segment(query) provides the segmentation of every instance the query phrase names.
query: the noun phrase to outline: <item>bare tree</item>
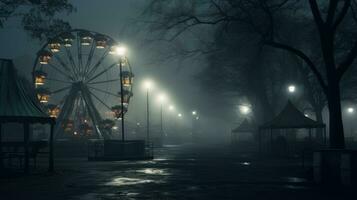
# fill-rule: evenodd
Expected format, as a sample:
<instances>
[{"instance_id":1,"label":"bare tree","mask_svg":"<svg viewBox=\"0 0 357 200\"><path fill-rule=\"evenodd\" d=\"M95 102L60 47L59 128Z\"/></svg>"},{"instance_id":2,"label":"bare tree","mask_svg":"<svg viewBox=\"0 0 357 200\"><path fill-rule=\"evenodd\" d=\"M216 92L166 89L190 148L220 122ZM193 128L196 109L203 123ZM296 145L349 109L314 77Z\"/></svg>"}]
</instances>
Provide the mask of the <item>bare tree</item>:
<instances>
[{"instance_id":1,"label":"bare tree","mask_svg":"<svg viewBox=\"0 0 357 200\"><path fill-rule=\"evenodd\" d=\"M195 1L186 0L184 1L170 1L154 0L150 5L151 14L156 18L151 28L160 32L163 37L170 41L177 39L181 34L190 30L194 27L206 25L215 27L217 29L224 31L228 29L232 23L240 23L242 27L241 32L248 31L253 32L259 35L262 44L289 52L303 60L312 72L326 97L329 111L330 148L344 148L345 146L341 110L340 81L345 73L353 64L357 55L357 41L355 37L351 38L335 38L340 35L342 25L344 21L354 21L356 5L355 1L349 0L332 0L320 2L313 0L306 1L283 0L217 0ZM285 25L289 25L289 21L292 25L298 22L306 23L313 28L313 32L320 41L318 49L310 49L302 45L293 45L303 43L305 34L299 34L294 31L287 31ZM287 42L284 37L288 34L296 34L296 41L292 43ZM345 43L351 44L347 50L343 51L337 51ZM320 59L313 59L312 55L316 57L316 53L310 54L317 51L321 53ZM352 29L356 30L356 23L351 23ZM323 66L322 69L317 66Z\"/></svg>"}]
</instances>

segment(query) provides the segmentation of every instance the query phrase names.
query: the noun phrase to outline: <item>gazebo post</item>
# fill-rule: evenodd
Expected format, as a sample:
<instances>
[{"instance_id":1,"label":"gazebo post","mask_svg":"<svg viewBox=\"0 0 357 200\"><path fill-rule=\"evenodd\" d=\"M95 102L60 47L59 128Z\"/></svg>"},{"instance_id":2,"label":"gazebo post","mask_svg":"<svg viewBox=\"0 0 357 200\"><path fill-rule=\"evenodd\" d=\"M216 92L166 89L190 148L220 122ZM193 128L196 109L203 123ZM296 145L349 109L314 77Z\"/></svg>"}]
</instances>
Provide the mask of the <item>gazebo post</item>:
<instances>
[{"instance_id":1,"label":"gazebo post","mask_svg":"<svg viewBox=\"0 0 357 200\"><path fill-rule=\"evenodd\" d=\"M54 155L53 149L54 151L53 146L53 139L54 127L54 123L51 123L50 133L49 142L49 167L48 171L51 172L55 171L54 170L54 160L53 153Z\"/></svg>"},{"instance_id":2,"label":"gazebo post","mask_svg":"<svg viewBox=\"0 0 357 200\"><path fill-rule=\"evenodd\" d=\"M326 129L326 126L324 126L323 129L324 141L324 145L328 144L327 143Z\"/></svg>"},{"instance_id":3,"label":"gazebo post","mask_svg":"<svg viewBox=\"0 0 357 200\"><path fill-rule=\"evenodd\" d=\"M3 162L2 147L2 124L0 121L0 169L4 168L3 167Z\"/></svg>"},{"instance_id":4,"label":"gazebo post","mask_svg":"<svg viewBox=\"0 0 357 200\"><path fill-rule=\"evenodd\" d=\"M26 122L24 124L24 146L25 160L24 171L25 173L29 173L29 124L30 123Z\"/></svg>"}]
</instances>

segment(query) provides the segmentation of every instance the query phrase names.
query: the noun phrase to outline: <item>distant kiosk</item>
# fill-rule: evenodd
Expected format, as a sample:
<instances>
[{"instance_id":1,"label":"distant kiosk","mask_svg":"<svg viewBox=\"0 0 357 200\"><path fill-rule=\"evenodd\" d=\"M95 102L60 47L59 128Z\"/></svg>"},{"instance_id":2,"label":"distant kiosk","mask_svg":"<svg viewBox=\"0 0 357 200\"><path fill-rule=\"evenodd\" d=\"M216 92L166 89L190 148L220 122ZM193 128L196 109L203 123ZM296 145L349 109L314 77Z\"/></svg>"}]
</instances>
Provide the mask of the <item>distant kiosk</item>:
<instances>
[{"instance_id":1,"label":"distant kiosk","mask_svg":"<svg viewBox=\"0 0 357 200\"><path fill-rule=\"evenodd\" d=\"M288 154L291 149L288 148L288 143L297 142L293 130L303 129L307 130L308 135L307 135L305 144L309 143L309 147L310 149L314 143L317 149L325 145L326 143L326 128L325 124L318 122L307 117L301 112L289 101L288 102L282 111L273 119L265 123L259 127L259 152L268 152L272 153L275 151L280 151L277 153ZM323 133L321 137L318 136L316 130L321 129ZM308 147L305 145L302 150ZM278 146L282 147L277 149ZM288 141L290 137L291 141ZM315 130L315 132L312 131Z\"/></svg>"},{"instance_id":2,"label":"distant kiosk","mask_svg":"<svg viewBox=\"0 0 357 200\"><path fill-rule=\"evenodd\" d=\"M231 131L231 140L232 144L235 144L241 141L246 141L253 140L254 138L254 134L256 134L257 129L252 123L247 120L249 119L244 119L242 123L237 127Z\"/></svg>"}]
</instances>

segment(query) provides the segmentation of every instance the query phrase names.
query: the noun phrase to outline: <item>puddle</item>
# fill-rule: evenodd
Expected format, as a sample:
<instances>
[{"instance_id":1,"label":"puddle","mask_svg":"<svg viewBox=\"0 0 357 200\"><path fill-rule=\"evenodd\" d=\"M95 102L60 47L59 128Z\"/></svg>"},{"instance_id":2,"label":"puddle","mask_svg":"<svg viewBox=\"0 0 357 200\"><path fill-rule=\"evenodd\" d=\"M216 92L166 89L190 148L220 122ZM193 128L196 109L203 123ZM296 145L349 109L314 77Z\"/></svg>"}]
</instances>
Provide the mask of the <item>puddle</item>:
<instances>
[{"instance_id":1,"label":"puddle","mask_svg":"<svg viewBox=\"0 0 357 200\"><path fill-rule=\"evenodd\" d=\"M153 183L157 181L146 179L132 178L122 177L118 177L120 178L115 178L111 181L105 184L105 185L110 186L120 186L135 185L140 184Z\"/></svg>"},{"instance_id":2,"label":"puddle","mask_svg":"<svg viewBox=\"0 0 357 200\"><path fill-rule=\"evenodd\" d=\"M240 165L249 166L252 164L249 162L241 162Z\"/></svg>"},{"instance_id":3,"label":"puddle","mask_svg":"<svg viewBox=\"0 0 357 200\"><path fill-rule=\"evenodd\" d=\"M164 169L150 168L144 168L146 169L136 170L136 172L152 175L170 175L170 173L169 173L165 170Z\"/></svg>"}]
</instances>

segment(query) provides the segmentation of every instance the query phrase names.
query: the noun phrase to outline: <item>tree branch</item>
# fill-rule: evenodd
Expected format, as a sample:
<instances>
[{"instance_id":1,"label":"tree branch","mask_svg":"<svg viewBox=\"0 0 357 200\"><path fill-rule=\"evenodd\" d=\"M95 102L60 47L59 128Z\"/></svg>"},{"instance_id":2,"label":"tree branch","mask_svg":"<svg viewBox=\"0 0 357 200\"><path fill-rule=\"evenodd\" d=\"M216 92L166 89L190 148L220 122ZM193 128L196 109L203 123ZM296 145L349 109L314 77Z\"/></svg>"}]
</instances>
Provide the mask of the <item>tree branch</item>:
<instances>
[{"instance_id":1,"label":"tree branch","mask_svg":"<svg viewBox=\"0 0 357 200\"><path fill-rule=\"evenodd\" d=\"M343 75L351 65L354 61L357 56L357 41L355 41L354 45L347 55L343 62L339 65L337 69L338 77L340 79L341 79Z\"/></svg>"},{"instance_id":2,"label":"tree branch","mask_svg":"<svg viewBox=\"0 0 357 200\"><path fill-rule=\"evenodd\" d=\"M310 8L314 17L316 23L319 28L324 26L324 22L321 16L321 14L319 10L318 6L316 2L316 0L309 0Z\"/></svg>"},{"instance_id":3,"label":"tree branch","mask_svg":"<svg viewBox=\"0 0 357 200\"><path fill-rule=\"evenodd\" d=\"M329 3L328 11L326 21L327 24L332 24L333 22L333 20L335 16L336 10L338 3L338 1L330 0Z\"/></svg>"},{"instance_id":4,"label":"tree branch","mask_svg":"<svg viewBox=\"0 0 357 200\"><path fill-rule=\"evenodd\" d=\"M349 8L350 8L351 4L351 0L345 0L345 2L341 11L336 18L336 20L333 24L332 26L333 30L336 30L338 26L343 20L347 13Z\"/></svg>"},{"instance_id":5,"label":"tree branch","mask_svg":"<svg viewBox=\"0 0 357 200\"><path fill-rule=\"evenodd\" d=\"M294 54L304 60L310 68L316 77L319 83L325 94L327 94L327 87L320 72L318 70L314 63L310 60L308 56L300 50L297 49L291 46L284 44L272 41L269 41L264 43L265 44L272 47L285 50L289 52Z\"/></svg>"}]
</instances>

